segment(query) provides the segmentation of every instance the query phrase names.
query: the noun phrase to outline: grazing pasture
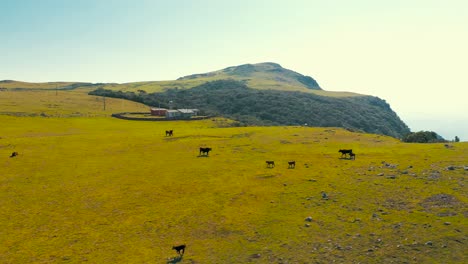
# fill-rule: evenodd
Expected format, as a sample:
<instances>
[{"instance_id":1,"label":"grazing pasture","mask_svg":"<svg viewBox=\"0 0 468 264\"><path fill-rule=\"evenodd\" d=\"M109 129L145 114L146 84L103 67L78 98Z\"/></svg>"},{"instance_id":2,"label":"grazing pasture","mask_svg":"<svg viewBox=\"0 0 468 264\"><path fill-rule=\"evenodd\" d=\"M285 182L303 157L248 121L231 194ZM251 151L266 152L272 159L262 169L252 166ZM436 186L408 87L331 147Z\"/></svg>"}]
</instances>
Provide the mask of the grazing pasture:
<instances>
[{"instance_id":1,"label":"grazing pasture","mask_svg":"<svg viewBox=\"0 0 468 264\"><path fill-rule=\"evenodd\" d=\"M100 110L81 102L79 108L92 114L70 118L58 114L53 117L0 115L0 263L164 263L177 259L182 263L388 263L466 263L468 201L466 183L468 156L468 143L453 143L449 150L442 144L406 144L392 138L370 134L353 133L341 129L300 127L257 127L219 128L224 120L212 120L165 122L148 122L128 121L106 117ZM344 145L359 153L359 160L341 159L337 152ZM264 161L274 159L278 165L294 160L296 164L294 171L283 165L268 170ZM200 145L215 149L206 160L197 157ZM175 245L185 245L189 248L182 258L171 248ZM162 137L161 132L170 128L178 132L172 137ZM37 106L23 106L29 113L37 110ZM8 157L15 151L21 154L13 158ZM12 106L8 106L12 112L20 111ZM73 111L64 106L63 112Z\"/></svg>"}]
</instances>

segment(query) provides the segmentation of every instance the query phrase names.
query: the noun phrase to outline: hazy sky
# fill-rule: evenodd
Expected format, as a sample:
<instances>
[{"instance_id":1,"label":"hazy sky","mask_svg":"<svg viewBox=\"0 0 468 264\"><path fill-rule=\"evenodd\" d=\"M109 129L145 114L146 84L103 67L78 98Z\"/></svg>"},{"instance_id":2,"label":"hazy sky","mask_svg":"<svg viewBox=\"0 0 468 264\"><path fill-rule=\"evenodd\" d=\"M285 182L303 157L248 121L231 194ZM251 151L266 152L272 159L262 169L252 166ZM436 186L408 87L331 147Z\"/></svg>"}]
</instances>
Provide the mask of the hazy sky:
<instances>
[{"instance_id":1,"label":"hazy sky","mask_svg":"<svg viewBox=\"0 0 468 264\"><path fill-rule=\"evenodd\" d=\"M457 134L463 141L468 139L468 0L458 0L264 0L146 0L0 0L0 80L7 79L35 82L58 81L125 82L175 79L188 74L207 72L245 63L276 62L284 67L315 78L324 90L354 92L372 95L385 99L413 131L432 130L451 140Z\"/></svg>"}]
</instances>

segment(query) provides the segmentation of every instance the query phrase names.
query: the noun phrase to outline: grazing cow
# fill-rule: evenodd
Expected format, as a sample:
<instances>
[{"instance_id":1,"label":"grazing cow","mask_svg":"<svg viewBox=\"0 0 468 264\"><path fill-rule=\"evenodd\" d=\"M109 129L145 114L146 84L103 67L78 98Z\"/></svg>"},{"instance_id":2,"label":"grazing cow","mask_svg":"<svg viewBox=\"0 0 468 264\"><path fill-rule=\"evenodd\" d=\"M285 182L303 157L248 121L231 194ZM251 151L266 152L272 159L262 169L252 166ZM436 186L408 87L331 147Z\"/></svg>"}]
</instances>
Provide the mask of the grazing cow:
<instances>
[{"instance_id":1,"label":"grazing cow","mask_svg":"<svg viewBox=\"0 0 468 264\"><path fill-rule=\"evenodd\" d=\"M210 151L213 149L211 148L204 148L200 147L200 152L199 154L200 156L204 155L208 156Z\"/></svg>"},{"instance_id":2,"label":"grazing cow","mask_svg":"<svg viewBox=\"0 0 468 264\"><path fill-rule=\"evenodd\" d=\"M166 136L173 136L173 130L166 130L165 133L166 131Z\"/></svg>"},{"instance_id":3,"label":"grazing cow","mask_svg":"<svg viewBox=\"0 0 468 264\"><path fill-rule=\"evenodd\" d=\"M295 163L296 165L295 161L289 161L288 164L288 168L293 169L291 168L295 168Z\"/></svg>"},{"instance_id":4,"label":"grazing cow","mask_svg":"<svg viewBox=\"0 0 468 264\"><path fill-rule=\"evenodd\" d=\"M353 154L352 149L340 149L339 152L342 153L341 157L345 156L345 158L347 154L350 154L351 156L352 152Z\"/></svg>"},{"instance_id":5,"label":"grazing cow","mask_svg":"<svg viewBox=\"0 0 468 264\"><path fill-rule=\"evenodd\" d=\"M10 158L18 156L18 152L13 152L10 157Z\"/></svg>"},{"instance_id":6,"label":"grazing cow","mask_svg":"<svg viewBox=\"0 0 468 264\"><path fill-rule=\"evenodd\" d=\"M177 254L182 255L184 254L186 246L184 243L183 245L175 246L172 247L173 250L176 250Z\"/></svg>"},{"instance_id":7,"label":"grazing cow","mask_svg":"<svg viewBox=\"0 0 468 264\"><path fill-rule=\"evenodd\" d=\"M355 160L356 156L356 154L354 153L350 153L350 159L351 159Z\"/></svg>"},{"instance_id":8,"label":"grazing cow","mask_svg":"<svg viewBox=\"0 0 468 264\"><path fill-rule=\"evenodd\" d=\"M272 168L276 166L275 165L274 161L266 161L267 166L268 168Z\"/></svg>"}]
</instances>

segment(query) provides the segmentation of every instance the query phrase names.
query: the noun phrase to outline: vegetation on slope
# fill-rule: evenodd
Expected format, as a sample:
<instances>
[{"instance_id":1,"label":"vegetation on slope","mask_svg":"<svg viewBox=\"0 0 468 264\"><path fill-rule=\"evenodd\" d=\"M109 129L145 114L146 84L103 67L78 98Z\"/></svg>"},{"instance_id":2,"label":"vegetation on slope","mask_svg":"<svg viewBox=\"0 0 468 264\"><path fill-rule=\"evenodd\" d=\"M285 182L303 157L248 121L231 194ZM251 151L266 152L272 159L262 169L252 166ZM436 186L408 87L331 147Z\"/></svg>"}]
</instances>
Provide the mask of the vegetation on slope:
<instances>
[{"instance_id":1,"label":"vegetation on slope","mask_svg":"<svg viewBox=\"0 0 468 264\"><path fill-rule=\"evenodd\" d=\"M250 89L243 83L233 80L221 80L206 83L188 90L171 89L161 93L151 93L153 94L115 91L100 89L94 91L89 94L128 99L153 106L169 107L168 101L172 101L175 108L197 108L209 115L221 115L239 121L238 125L305 125L323 127L341 127L373 133L388 135L399 138L408 133L409 129L397 116L386 102L376 97L366 96L357 97L335 98L320 96L308 93Z\"/></svg>"},{"instance_id":2,"label":"vegetation on slope","mask_svg":"<svg viewBox=\"0 0 468 264\"><path fill-rule=\"evenodd\" d=\"M410 143L430 143L445 142L447 141L435 132L431 131L420 131L418 132L413 132L409 133L403 137L402 141Z\"/></svg>"}]
</instances>

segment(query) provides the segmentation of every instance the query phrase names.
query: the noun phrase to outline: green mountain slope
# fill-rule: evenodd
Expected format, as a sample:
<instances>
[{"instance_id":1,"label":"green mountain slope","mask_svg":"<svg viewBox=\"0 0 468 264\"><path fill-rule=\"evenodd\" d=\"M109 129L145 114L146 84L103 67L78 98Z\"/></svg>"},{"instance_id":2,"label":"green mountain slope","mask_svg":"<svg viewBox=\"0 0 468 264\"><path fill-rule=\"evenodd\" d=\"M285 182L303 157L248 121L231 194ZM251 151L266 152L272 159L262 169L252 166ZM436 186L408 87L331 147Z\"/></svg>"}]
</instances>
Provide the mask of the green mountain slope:
<instances>
[{"instance_id":1,"label":"green mountain slope","mask_svg":"<svg viewBox=\"0 0 468 264\"><path fill-rule=\"evenodd\" d=\"M367 132L387 135L399 138L410 132L408 128L386 102L376 97L367 96L336 98L294 91L260 90L250 88L241 82L233 80L217 80L187 90L171 89L161 93L139 93L115 91L100 89L90 93L94 95L123 98L154 106L169 107L168 102L172 100L174 108L198 108L207 115L223 116L239 121L238 125L306 125L320 127L340 127Z\"/></svg>"},{"instance_id":2,"label":"green mountain slope","mask_svg":"<svg viewBox=\"0 0 468 264\"><path fill-rule=\"evenodd\" d=\"M222 70L201 74L195 74L179 78L178 80L205 79L209 80L218 79L224 79L231 78L237 80L243 81L251 87L259 89L265 89L284 88L282 90L291 87L295 87L316 90L322 90L316 81L311 77L300 74L291 70L285 69L276 63L266 62L268 63L247 64L229 67Z\"/></svg>"}]
</instances>

